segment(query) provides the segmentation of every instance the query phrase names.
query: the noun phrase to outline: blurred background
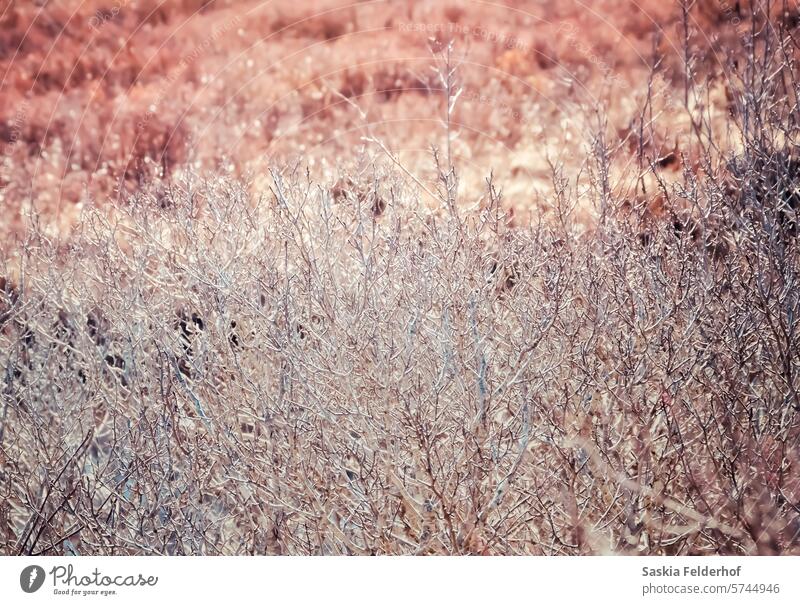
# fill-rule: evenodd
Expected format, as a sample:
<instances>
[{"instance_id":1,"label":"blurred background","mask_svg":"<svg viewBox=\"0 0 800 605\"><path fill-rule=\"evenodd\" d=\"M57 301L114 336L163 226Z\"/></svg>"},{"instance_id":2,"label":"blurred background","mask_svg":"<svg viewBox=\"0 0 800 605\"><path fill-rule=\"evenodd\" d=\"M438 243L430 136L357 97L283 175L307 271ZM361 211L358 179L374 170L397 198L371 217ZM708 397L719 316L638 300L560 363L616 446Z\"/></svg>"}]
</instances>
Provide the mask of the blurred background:
<instances>
[{"instance_id":1,"label":"blurred background","mask_svg":"<svg viewBox=\"0 0 800 605\"><path fill-rule=\"evenodd\" d=\"M471 0L264 1L260 0L108 0L10 1L0 2L0 205L0 233L17 230L26 214L35 208L51 231L66 234L83 206L123 198L153 178L166 183L187 171L244 177L256 191L266 190L269 166L308 168L320 182L335 184L348 175L373 170L376 162L398 163L423 181L434 177L433 145L446 154L460 173L459 193L464 204L481 203L489 173L502 190L510 220L521 223L549 212L554 171L563 170L579 190L586 152L603 140L613 152L613 183L630 183L638 171L632 160L637 155L679 171L678 155L692 156L691 127L685 108L699 109L723 133L733 102L725 80L731 41L746 23L747 3L733 0L562 0L509 0L494 2ZM686 44L693 48L692 78L703 83L703 94L690 94L684 88ZM673 116L655 128L641 128L666 112Z\"/></svg>"}]
</instances>

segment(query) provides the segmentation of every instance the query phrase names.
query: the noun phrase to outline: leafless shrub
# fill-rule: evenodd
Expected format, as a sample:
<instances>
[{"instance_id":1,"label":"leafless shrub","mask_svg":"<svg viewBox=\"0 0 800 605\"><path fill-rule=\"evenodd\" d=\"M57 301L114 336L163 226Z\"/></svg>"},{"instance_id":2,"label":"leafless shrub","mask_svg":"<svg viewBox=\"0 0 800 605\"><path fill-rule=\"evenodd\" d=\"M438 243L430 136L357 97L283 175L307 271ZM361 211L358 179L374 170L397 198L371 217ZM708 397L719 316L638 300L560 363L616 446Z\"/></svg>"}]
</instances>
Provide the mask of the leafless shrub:
<instances>
[{"instance_id":1,"label":"leafless shrub","mask_svg":"<svg viewBox=\"0 0 800 605\"><path fill-rule=\"evenodd\" d=\"M800 554L800 262L797 235L797 89L791 37L764 30L752 35L750 55L730 69L731 98L748 100L737 111L740 149L734 156L716 144L699 108L684 103L696 127L698 170L681 158L677 182L665 182L658 148L638 162L656 184L654 203L630 201L612 181L613 147L602 135L593 140L588 194L602 219L591 231L577 235L570 225L577 202L560 166L553 166L555 221L510 229L491 179L483 206L467 210L456 203L455 170L450 159L439 168L441 209L419 200L420 184L381 166L326 188L292 171L274 171L269 195L253 200L246 185L219 179L153 185L111 210L88 209L66 246L32 226L0 284L0 457L0 552L8 554L568 554Z\"/></svg>"},{"instance_id":2,"label":"leafless shrub","mask_svg":"<svg viewBox=\"0 0 800 605\"><path fill-rule=\"evenodd\" d=\"M743 553L798 552L798 503L797 252L795 239L765 249L765 234L741 227L725 257L713 257L682 231L659 230L645 249L613 219L593 238L578 239L557 227L505 230L490 207L467 217L439 216L419 208L401 182L392 182L393 201L380 216L352 196L336 203L325 189L276 174L271 199L257 204L235 185L220 182L172 189L166 208L145 193L110 220L99 212L85 215L79 235L55 260L55 243L33 236L23 247L27 277L16 303L4 305L3 355L3 551L9 553L509 553Z\"/></svg>"}]
</instances>

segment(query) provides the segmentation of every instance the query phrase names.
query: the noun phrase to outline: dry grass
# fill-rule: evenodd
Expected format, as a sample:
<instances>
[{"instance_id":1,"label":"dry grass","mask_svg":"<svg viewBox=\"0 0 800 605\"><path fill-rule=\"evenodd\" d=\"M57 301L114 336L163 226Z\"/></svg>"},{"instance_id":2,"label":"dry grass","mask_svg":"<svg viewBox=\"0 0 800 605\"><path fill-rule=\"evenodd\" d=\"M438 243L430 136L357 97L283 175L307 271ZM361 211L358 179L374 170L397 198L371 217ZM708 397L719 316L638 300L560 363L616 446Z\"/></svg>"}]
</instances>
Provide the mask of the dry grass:
<instances>
[{"instance_id":1,"label":"dry grass","mask_svg":"<svg viewBox=\"0 0 800 605\"><path fill-rule=\"evenodd\" d=\"M517 0L494 4L429 0L415 2L326 0L312 5L284 0L265 2L126 0L115 2L76 0L42 3L0 2L0 141L4 163L0 171L0 201L8 210L0 232L20 231L33 205L52 234L67 235L84 205L125 197L150 178L179 178L188 168L252 178L256 192L269 184L259 179L273 163L308 161L319 180L333 178L342 158L358 157L368 130L391 142L393 151L413 172L434 179L427 156L431 142L443 145L444 133L430 117L439 113L442 101L430 72L430 40L440 44L452 39L467 58L460 72L466 92L453 117L460 134L452 144L461 168L461 195L471 203L481 195L483 179L490 168L504 187L506 205L521 223L548 210L552 189L547 156L564 161L571 172L578 171L586 154L584 133L591 128L595 108L605 105L610 127L624 138L639 115L654 58L660 61L656 104L680 100L683 82L680 2L593 0L591 12L575 1L546 5ZM747 22L747 4L700 0L689 13L695 77L709 87L710 97L691 101L706 103L709 121L726 122L729 108L725 59L738 36L731 21ZM692 155L691 126L676 119L663 121L652 143L655 154L678 149Z\"/></svg>"},{"instance_id":2,"label":"dry grass","mask_svg":"<svg viewBox=\"0 0 800 605\"><path fill-rule=\"evenodd\" d=\"M71 238L53 238L46 213L0 254L0 461L0 553L16 554L800 554L800 295L798 114L794 28L782 12L756 15L743 46L707 62L688 28L672 42L687 54L646 71L643 96L625 97L633 108L594 113L576 99L592 127L573 157L550 157L541 219L524 224L490 179L481 191L459 188L460 143L444 146L424 171L382 146L392 133L370 128L380 161L364 153L356 169L324 181L300 168L272 169L268 179L200 178L184 168L167 179L160 126L141 152L163 170L120 172L133 193L77 209ZM508 118L499 96L471 94L468 64L450 77L408 79L426 91L396 93L382 83L382 98L395 106L413 95L437 104L461 88L466 101ZM330 98L335 116L365 109L356 100L378 80L351 70ZM502 53L505 70L546 69L548 64ZM441 119L446 136L465 127L456 106ZM341 31L323 19L322 44L336 44ZM715 98L713 64L725 67L724 90ZM434 51L438 75L450 73L439 40ZM294 109L311 115L331 104L310 94L321 106ZM451 21L470 15L444 6ZM621 128L614 113L632 118Z\"/></svg>"},{"instance_id":3,"label":"dry grass","mask_svg":"<svg viewBox=\"0 0 800 605\"><path fill-rule=\"evenodd\" d=\"M506 231L495 210L437 218L418 206L400 182L380 178L373 185L390 200L378 217L371 195L337 204L314 184L276 178L273 196L256 204L234 185L214 184L139 196L118 224L92 212L67 250L34 235L25 243L26 278L6 303L3 316L2 551L6 553L357 554L377 553L578 554L621 552L657 554L798 553L800 531L798 465L798 251L726 199L708 205L703 224L740 225L722 253L691 231L663 225L643 243L614 212L590 239L579 240L557 227Z\"/></svg>"}]
</instances>

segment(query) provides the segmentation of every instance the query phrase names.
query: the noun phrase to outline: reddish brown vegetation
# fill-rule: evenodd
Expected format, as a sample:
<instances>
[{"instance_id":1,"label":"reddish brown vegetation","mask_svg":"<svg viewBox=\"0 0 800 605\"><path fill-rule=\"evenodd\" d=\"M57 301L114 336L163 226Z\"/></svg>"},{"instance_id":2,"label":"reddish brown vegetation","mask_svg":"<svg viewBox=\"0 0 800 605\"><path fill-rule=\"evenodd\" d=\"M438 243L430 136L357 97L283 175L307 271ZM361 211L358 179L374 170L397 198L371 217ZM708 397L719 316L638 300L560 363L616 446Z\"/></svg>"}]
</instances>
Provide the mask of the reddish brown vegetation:
<instances>
[{"instance_id":1,"label":"reddish brown vegetation","mask_svg":"<svg viewBox=\"0 0 800 605\"><path fill-rule=\"evenodd\" d=\"M84 203L120 197L154 176L170 178L178 171L208 169L228 174L262 174L268 165L300 156L314 163L320 177L332 178L342 160L358 162L365 133L390 141L400 160L418 174L431 176L426 150L445 136L437 121L442 109L437 81L430 72L431 51L452 40L466 56L460 78L466 92L452 119L460 133L452 151L462 165L462 187L469 196L480 197L486 172L493 168L518 221L550 211L542 195L551 192L547 154L577 169L595 101L608 102L610 123L636 151L635 125L653 62L658 64L654 109L681 101L683 52L680 34L680 3L598 1L589 12L576 3L528 6L523 0L508 0L504 8L473 4L429 2L314 3L313 10L299 2L232 2L225 0L107 2L67 0L44 5L5 1L0 8L0 108L0 135L8 162L0 175L4 204L16 215L32 199L46 221L58 213L66 230ZM701 0L689 10L694 76L707 80L715 99L707 119L724 122L730 108L725 81L725 50L732 40L731 20L748 21L748 4ZM690 126L675 112L671 126L650 132L643 144L650 157L661 157L679 146L681 154L694 154ZM5 220L2 229L19 226L18 220ZM619 156L620 165L629 164L631 156Z\"/></svg>"}]
</instances>

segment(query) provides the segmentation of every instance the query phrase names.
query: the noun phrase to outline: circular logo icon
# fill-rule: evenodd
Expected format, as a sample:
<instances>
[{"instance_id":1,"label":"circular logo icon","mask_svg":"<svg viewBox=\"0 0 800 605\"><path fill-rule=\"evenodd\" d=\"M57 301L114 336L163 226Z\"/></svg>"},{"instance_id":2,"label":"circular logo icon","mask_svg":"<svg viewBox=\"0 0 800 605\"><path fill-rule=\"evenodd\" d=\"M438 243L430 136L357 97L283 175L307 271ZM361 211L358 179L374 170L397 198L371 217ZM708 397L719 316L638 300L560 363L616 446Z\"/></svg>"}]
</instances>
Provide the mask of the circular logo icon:
<instances>
[{"instance_id":1,"label":"circular logo icon","mask_svg":"<svg viewBox=\"0 0 800 605\"><path fill-rule=\"evenodd\" d=\"M45 572L43 568L37 565L31 565L23 569L20 575L20 585L23 591L27 593L34 593L42 587L45 579Z\"/></svg>"}]
</instances>

